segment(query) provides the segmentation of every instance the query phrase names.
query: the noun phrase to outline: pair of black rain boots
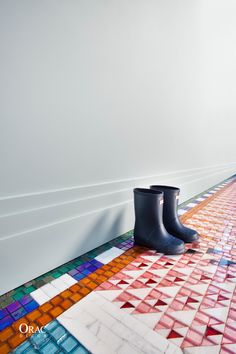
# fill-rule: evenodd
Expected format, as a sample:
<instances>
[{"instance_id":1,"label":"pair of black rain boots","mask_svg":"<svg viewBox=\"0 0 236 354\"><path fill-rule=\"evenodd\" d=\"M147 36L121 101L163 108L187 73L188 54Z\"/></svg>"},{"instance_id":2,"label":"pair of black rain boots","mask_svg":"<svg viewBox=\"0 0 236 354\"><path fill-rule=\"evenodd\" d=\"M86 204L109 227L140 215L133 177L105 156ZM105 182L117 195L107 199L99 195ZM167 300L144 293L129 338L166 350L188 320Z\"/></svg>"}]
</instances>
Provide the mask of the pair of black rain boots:
<instances>
[{"instance_id":1,"label":"pair of black rain boots","mask_svg":"<svg viewBox=\"0 0 236 354\"><path fill-rule=\"evenodd\" d=\"M176 254L181 254L185 252L185 243L190 243L198 240L199 237L197 232L184 226L179 219L177 211L179 195L180 189L175 187L154 185L149 188L151 189L139 188L134 189L135 222L134 235L135 244L154 249L158 252L171 255Z\"/></svg>"}]
</instances>

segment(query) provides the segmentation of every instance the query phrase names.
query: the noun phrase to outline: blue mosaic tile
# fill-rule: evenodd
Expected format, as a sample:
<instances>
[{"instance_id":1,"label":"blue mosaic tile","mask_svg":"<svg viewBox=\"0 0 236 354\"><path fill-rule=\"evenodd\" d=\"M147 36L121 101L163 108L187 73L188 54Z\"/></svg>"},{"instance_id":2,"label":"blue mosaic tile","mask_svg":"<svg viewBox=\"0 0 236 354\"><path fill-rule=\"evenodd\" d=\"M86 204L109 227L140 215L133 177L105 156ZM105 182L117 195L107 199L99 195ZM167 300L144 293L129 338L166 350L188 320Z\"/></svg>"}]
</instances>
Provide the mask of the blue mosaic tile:
<instances>
[{"instance_id":1,"label":"blue mosaic tile","mask_svg":"<svg viewBox=\"0 0 236 354\"><path fill-rule=\"evenodd\" d=\"M24 307L28 313L39 307L39 304L35 301L34 300L24 305Z\"/></svg>"},{"instance_id":2,"label":"blue mosaic tile","mask_svg":"<svg viewBox=\"0 0 236 354\"><path fill-rule=\"evenodd\" d=\"M27 312L23 307L20 307L20 308L11 314L11 315L15 321L19 319L28 313Z\"/></svg>"},{"instance_id":3,"label":"blue mosaic tile","mask_svg":"<svg viewBox=\"0 0 236 354\"><path fill-rule=\"evenodd\" d=\"M40 349L40 353L45 354L51 354L58 353L58 349L59 349L57 345L52 341L51 341L46 344L46 345L41 348Z\"/></svg>"},{"instance_id":4,"label":"blue mosaic tile","mask_svg":"<svg viewBox=\"0 0 236 354\"><path fill-rule=\"evenodd\" d=\"M57 341L63 337L63 339L66 334L67 333L64 327L60 325L58 325L54 330L50 332L51 336Z\"/></svg>"},{"instance_id":5,"label":"blue mosaic tile","mask_svg":"<svg viewBox=\"0 0 236 354\"><path fill-rule=\"evenodd\" d=\"M36 333L32 336L30 338L30 342L33 344L34 348L38 349L39 348L46 344L50 339L50 337L47 333L41 332L43 333L37 332L39 333Z\"/></svg>"},{"instance_id":6,"label":"blue mosaic tile","mask_svg":"<svg viewBox=\"0 0 236 354\"><path fill-rule=\"evenodd\" d=\"M31 349L31 344L29 340L27 340L19 346L14 350L14 353L20 354L23 353L27 353L25 352L29 353L30 352L25 350L30 349Z\"/></svg>"},{"instance_id":7,"label":"blue mosaic tile","mask_svg":"<svg viewBox=\"0 0 236 354\"><path fill-rule=\"evenodd\" d=\"M22 354L20 353L29 354L37 353L46 354L63 353L84 354L88 354L90 353L87 349L83 347L81 343L74 337L55 319L45 326L45 332L41 333L35 333L28 339L14 350L13 353Z\"/></svg>"},{"instance_id":8,"label":"blue mosaic tile","mask_svg":"<svg viewBox=\"0 0 236 354\"><path fill-rule=\"evenodd\" d=\"M20 354L22 353L27 354L39 353L44 354L64 353L83 354L88 354L90 353L87 349L83 347L81 343L74 337L56 320L55 320L45 325L45 332L41 333L35 333L28 339L14 350L13 353Z\"/></svg>"},{"instance_id":9,"label":"blue mosaic tile","mask_svg":"<svg viewBox=\"0 0 236 354\"><path fill-rule=\"evenodd\" d=\"M7 316L6 316L2 319L0 321L0 330L2 330L9 326L14 322L13 318L9 315Z\"/></svg>"},{"instance_id":10,"label":"blue mosaic tile","mask_svg":"<svg viewBox=\"0 0 236 354\"><path fill-rule=\"evenodd\" d=\"M73 350L78 346L78 342L77 341L74 337L70 336L68 337L61 343L61 347L65 350L66 353L70 353Z\"/></svg>"},{"instance_id":11,"label":"blue mosaic tile","mask_svg":"<svg viewBox=\"0 0 236 354\"><path fill-rule=\"evenodd\" d=\"M55 320L50 322L45 326L45 330L48 332L50 332L55 329L58 325L58 321Z\"/></svg>"},{"instance_id":12,"label":"blue mosaic tile","mask_svg":"<svg viewBox=\"0 0 236 354\"><path fill-rule=\"evenodd\" d=\"M2 319L8 315L9 315L8 311L6 309L2 309L1 311L0 309L0 321Z\"/></svg>"},{"instance_id":13,"label":"blue mosaic tile","mask_svg":"<svg viewBox=\"0 0 236 354\"><path fill-rule=\"evenodd\" d=\"M87 354L90 352L82 346L80 346L78 347L74 350L70 353L72 354Z\"/></svg>"},{"instance_id":14,"label":"blue mosaic tile","mask_svg":"<svg viewBox=\"0 0 236 354\"><path fill-rule=\"evenodd\" d=\"M84 278L86 276L82 274L77 273L79 274L74 275L73 278L78 281Z\"/></svg>"}]
</instances>

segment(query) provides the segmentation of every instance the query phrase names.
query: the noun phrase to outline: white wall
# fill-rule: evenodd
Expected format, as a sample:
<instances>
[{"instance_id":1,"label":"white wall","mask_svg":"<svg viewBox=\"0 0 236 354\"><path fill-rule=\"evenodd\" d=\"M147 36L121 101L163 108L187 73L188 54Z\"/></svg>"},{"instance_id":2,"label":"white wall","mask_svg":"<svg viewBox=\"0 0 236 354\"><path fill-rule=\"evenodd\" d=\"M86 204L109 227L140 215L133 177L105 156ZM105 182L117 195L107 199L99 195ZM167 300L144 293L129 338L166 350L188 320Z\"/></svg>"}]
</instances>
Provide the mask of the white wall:
<instances>
[{"instance_id":1,"label":"white wall","mask_svg":"<svg viewBox=\"0 0 236 354\"><path fill-rule=\"evenodd\" d=\"M180 186L184 200L235 173L236 55L236 0L43 0L33 1L1 0L0 5L0 101L0 148L1 159L0 190L0 258L1 268L0 294L43 273L132 228L133 224L132 188L137 185L144 186L153 183L167 183Z\"/></svg>"}]
</instances>

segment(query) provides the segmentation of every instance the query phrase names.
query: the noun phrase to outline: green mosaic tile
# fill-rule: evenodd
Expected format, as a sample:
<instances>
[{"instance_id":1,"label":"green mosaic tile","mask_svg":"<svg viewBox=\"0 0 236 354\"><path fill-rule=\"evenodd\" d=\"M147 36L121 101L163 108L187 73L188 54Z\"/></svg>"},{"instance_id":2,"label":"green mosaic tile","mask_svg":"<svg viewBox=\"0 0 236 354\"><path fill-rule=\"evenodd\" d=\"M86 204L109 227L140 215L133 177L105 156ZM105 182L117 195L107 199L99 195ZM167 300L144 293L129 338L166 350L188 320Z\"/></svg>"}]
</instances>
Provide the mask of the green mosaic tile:
<instances>
[{"instance_id":1,"label":"green mosaic tile","mask_svg":"<svg viewBox=\"0 0 236 354\"><path fill-rule=\"evenodd\" d=\"M61 272L55 271L56 272L52 272L52 274L51 274L54 279L55 279L61 276L62 275Z\"/></svg>"},{"instance_id":2,"label":"green mosaic tile","mask_svg":"<svg viewBox=\"0 0 236 354\"><path fill-rule=\"evenodd\" d=\"M31 285L32 286L27 287L24 292L26 293L24 294L28 294L33 291L37 289L35 287Z\"/></svg>"},{"instance_id":3,"label":"green mosaic tile","mask_svg":"<svg viewBox=\"0 0 236 354\"><path fill-rule=\"evenodd\" d=\"M16 293L12 295L12 297L14 300L18 300L24 296L24 292L20 291L17 291Z\"/></svg>"}]
</instances>

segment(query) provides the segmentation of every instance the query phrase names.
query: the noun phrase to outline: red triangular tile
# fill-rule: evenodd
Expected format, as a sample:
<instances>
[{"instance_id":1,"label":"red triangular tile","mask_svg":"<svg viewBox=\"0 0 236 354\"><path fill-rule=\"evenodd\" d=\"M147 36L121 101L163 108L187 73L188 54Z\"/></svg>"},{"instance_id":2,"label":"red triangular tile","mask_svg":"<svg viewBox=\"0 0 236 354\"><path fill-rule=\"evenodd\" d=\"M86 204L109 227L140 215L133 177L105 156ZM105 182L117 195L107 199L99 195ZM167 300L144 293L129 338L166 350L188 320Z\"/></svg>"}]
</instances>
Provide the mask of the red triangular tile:
<instances>
[{"instance_id":1,"label":"red triangular tile","mask_svg":"<svg viewBox=\"0 0 236 354\"><path fill-rule=\"evenodd\" d=\"M174 281L175 282L183 281L185 280L178 277L176 277Z\"/></svg>"},{"instance_id":2,"label":"red triangular tile","mask_svg":"<svg viewBox=\"0 0 236 354\"><path fill-rule=\"evenodd\" d=\"M147 264L143 263L142 263L138 266L139 268L149 266Z\"/></svg>"},{"instance_id":3,"label":"red triangular tile","mask_svg":"<svg viewBox=\"0 0 236 354\"><path fill-rule=\"evenodd\" d=\"M155 306L164 306L168 304L163 301L159 299L154 305Z\"/></svg>"},{"instance_id":4,"label":"red triangular tile","mask_svg":"<svg viewBox=\"0 0 236 354\"><path fill-rule=\"evenodd\" d=\"M118 285L125 284L129 284L129 283L123 280L121 280L118 284Z\"/></svg>"},{"instance_id":5,"label":"red triangular tile","mask_svg":"<svg viewBox=\"0 0 236 354\"><path fill-rule=\"evenodd\" d=\"M179 338L184 337L178 333L174 330L171 330L171 331L167 337L167 339Z\"/></svg>"},{"instance_id":6,"label":"red triangular tile","mask_svg":"<svg viewBox=\"0 0 236 354\"><path fill-rule=\"evenodd\" d=\"M129 302L124 303L121 307L122 308L132 308L136 307Z\"/></svg>"},{"instance_id":7,"label":"red triangular tile","mask_svg":"<svg viewBox=\"0 0 236 354\"><path fill-rule=\"evenodd\" d=\"M207 326L205 334L205 338L206 337L214 335L218 335L222 334L222 333L215 329L211 327Z\"/></svg>"},{"instance_id":8,"label":"red triangular tile","mask_svg":"<svg viewBox=\"0 0 236 354\"><path fill-rule=\"evenodd\" d=\"M228 300L228 298L222 295L220 295L217 297L217 301Z\"/></svg>"},{"instance_id":9,"label":"red triangular tile","mask_svg":"<svg viewBox=\"0 0 236 354\"><path fill-rule=\"evenodd\" d=\"M228 274L227 274L226 278L235 278L235 276Z\"/></svg>"},{"instance_id":10,"label":"red triangular tile","mask_svg":"<svg viewBox=\"0 0 236 354\"><path fill-rule=\"evenodd\" d=\"M210 280L211 278L207 276L203 275L202 275L200 279L201 280Z\"/></svg>"},{"instance_id":11,"label":"red triangular tile","mask_svg":"<svg viewBox=\"0 0 236 354\"><path fill-rule=\"evenodd\" d=\"M157 282L152 279L150 279L144 284L153 284Z\"/></svg>"},{"instance_id":12,"label":"red triangular tile","mask_svg":"<svg viewBox=\"0 0 236 354\"><path fill-rule=\"evenodd\" d=\"M186 304L189 303L195 303L199 302L195 299L191 297L188 297L187 302L186 300Z\"/></svg>"}]
</instances>

